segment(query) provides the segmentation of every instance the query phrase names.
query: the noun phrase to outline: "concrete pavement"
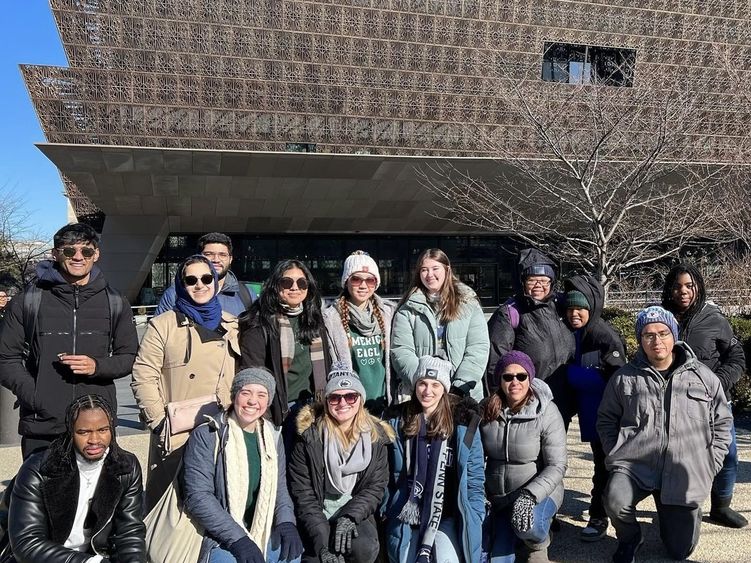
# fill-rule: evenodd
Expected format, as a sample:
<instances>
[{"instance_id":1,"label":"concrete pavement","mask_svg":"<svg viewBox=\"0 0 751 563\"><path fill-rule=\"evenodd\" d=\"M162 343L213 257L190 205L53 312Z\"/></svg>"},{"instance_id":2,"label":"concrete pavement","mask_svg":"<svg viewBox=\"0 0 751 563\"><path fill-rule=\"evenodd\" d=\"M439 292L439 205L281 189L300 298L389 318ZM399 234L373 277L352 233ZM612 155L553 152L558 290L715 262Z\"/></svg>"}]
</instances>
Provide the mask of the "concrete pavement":
<instances>
[{"instance_id":1,"label":"concrete pavement","mask_svg":"<svg viewBox=\"0 0 751 563\"><path fill-rule=\"evenodd\" d=\"M569 467L565 481L566 489L564 504L560 513L561 531L555 534L549 552L551 561L578 563L591 562L609 562L616 547L614 532L611 526L608 538L596 543L583 543L578 538L579 531L587 524L581 513L588 508L592 469L591 456L588 446L579 442L577 422L574 418L568 435L569 457ZM689 561L713 563L743 563L751 560L751 527L741 530L732 530L711 524L705 519L702 526L700 543ZM751 520L751 419L747 418L736 421L738 425L739 473L733 506ZM645 537L645 542L637 561L670 562L659 540L653 502L650 497L640 505L639 516ZM146 464L149 435L130 427L120 428L119 440L122 446L138 456L143 468ZM4 488L8 481L16 472L21 462L20 447L0 447L0 488ZM132 418L127 401L122 401L120 417Z\"/></svg>"}]
</instances>

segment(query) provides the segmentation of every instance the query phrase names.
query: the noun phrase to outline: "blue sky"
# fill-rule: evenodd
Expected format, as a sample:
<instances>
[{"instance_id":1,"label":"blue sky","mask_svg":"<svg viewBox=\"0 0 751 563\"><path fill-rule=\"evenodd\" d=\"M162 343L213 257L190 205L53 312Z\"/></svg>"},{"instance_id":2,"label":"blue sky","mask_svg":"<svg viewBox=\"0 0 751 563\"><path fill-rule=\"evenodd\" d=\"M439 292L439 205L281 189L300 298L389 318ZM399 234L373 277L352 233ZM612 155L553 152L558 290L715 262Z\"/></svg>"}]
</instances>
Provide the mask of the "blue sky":
<instances>
[{"instance_id":1,"label":"blue sky","mask_svg":"<svg viewBox=\"0 0 751 563\"><path fill-rule=\"evenodd\" d=\"M61 180L56 168L33 144L46 141L17 65L23 63L68 66L49 4L46 0L23 0L3 3L3 17L0 23L0 36L3 40L0 50L0 72L1 80L0 99L2 131L0 135L0 186L6 186L24 198L26 211L32 213L35 230L49 236L66 222L67 205Z\"/></svg>"}]
</instances>

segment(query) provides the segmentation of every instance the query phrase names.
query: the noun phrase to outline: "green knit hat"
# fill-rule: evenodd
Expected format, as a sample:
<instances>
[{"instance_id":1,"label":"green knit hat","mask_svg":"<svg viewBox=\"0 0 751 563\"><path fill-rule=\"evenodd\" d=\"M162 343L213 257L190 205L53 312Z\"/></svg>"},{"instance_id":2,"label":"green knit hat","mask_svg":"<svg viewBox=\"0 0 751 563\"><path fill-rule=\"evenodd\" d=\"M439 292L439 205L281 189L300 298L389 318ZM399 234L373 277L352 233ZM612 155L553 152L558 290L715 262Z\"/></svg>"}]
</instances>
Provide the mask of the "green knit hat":
<instances>
[{"instance_id":1,"label":"green knit hat","mask_svg":"<svg viewBox=\"0 0 751 563\"><path fill-rule=\"evenodd\" d=\"M582 309L591 310L591 307L584 294L579 291L574 290L570 291L566 294L566 304L567 308L578 308Z\"/></svg>"}]
</instances>

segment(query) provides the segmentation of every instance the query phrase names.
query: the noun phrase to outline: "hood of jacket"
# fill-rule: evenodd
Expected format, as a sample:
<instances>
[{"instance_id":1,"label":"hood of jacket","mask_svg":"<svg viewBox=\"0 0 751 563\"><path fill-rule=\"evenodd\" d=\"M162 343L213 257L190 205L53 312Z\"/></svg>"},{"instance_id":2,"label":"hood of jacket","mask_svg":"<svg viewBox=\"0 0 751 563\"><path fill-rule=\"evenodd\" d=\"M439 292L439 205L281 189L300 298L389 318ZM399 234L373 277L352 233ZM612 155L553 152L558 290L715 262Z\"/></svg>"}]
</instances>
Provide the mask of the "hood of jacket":
<instances>
[{"instance_id":1,"label":"hood of jacket","mask_svg":"<svg viewBox=\"0 0 751 563\"><path fill-rule=\"evenodd\" d=\"M520 251L517 263L517 279L521 282L521 276L523 271L528 268L535 265L548 265L555 271L557 270L556 265L549 257L537 249L533 248L528 248Z\"/></svg>"},{"instance_id":2,"label":"hood of jacket","mask_svg":"<svg viewBox=\"0 0 751 563\"><path fill-rule=\"evenodd\" d=\"M412 292L404 304L416 308L422 308L433 309L427 298L424 291L418 288ZM461 282L457 282L457 288L461 302L465 303L477 298L476 294L473 289Z\"/></svg>"},{"instance_id":3,"label":"hood of jacket","mask_svg":"<svg viewBox=\"0 0 751 563\"><path fill-rule=\"evenodd\" d=\"M582 293L586 298L590 308L590 314L588 323L584 329L589 329L595 321L601 317L604 306L604 290L601 284L591 275L577 275L565 280L564 285L565 292L576 290Z\"/></svg>"},{"instance_id":4,"label":"hood of jacket","mask_svg":"<svg viewBox=\"0 0 751 563\"><path fill-rule=\"evenodd\" d=\"M239 282L235 274L230 270L228 270L224 278L224 283L220 292L226 294L233 294L239 292Z\"/></svg>"},{"instance_id":5,"label":"hood of jacket","mask_svg":"<svg viewBox=\"0 0 751 563\"><path fill-rule=\"evenodd\" d=\"M315 403L311 405L307 405L300 410L296 419L296 429L299 436L301 436L320 421L324 414L324 407L322 403ZM368 415L375 423L385 442L393 442L395 438L395 434L393 428L385 421L368 414Z\"/></svg>"},{"instance_id":6,"label":"hood of jacket","mask_svg":"<svg viewBox=\"0 0 751 563\"><path fill-rule=\"evenodd\" d=\"M676 341L673 350L674 356L673 371L680 369L693 367L698 361L697 356L690 347L684 341ZM649 362L649 361L641 346L640 346L634 358L633 363L634 367L644 370L656 371Z\"/></svg>"}]
</instances>

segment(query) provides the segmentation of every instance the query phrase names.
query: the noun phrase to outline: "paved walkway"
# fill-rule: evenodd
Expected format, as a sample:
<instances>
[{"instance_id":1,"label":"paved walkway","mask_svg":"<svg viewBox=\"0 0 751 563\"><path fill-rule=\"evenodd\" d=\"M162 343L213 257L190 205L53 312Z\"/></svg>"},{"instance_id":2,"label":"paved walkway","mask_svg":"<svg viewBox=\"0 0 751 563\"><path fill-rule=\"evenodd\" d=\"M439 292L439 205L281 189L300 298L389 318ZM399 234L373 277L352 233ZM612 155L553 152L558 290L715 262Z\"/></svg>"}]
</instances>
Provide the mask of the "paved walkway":
<instances>
[{"instance_id":1,"label":"paved walkway","mask_svg":"<svg viewBox=\"0 0 751 563\"><path fill-rule=\"evenodd\" d=\"M566 494L560 518L562 524L560 533L555 534L549 553L551 561L576 563L609 561L616 546L612 526L609 531L609 537L597 543L583 543L578 538L578 532L587 524L581 515L588 508L592 466L589 448L578 441L578 427L574 419L569 434L569 467L565 482ZM743 563L751 561L751 527L741 530L732 530L712 524L704 520L700 542L690 561L713 563ZM738 422L738 443L740 458L739 477L733 506L751 520L751 418ZM639 517L645 534L645 542L637 561L662 562L671 561L666 555L659 540L654 506L651 497L640 505ZM0 447L0 490L4 487L21 465L20 447ZM149 435L129 429L130 434L121 436L120 441L122 446L136 454L145 468Z\"/></svg>"}]
</instances>

